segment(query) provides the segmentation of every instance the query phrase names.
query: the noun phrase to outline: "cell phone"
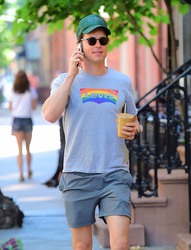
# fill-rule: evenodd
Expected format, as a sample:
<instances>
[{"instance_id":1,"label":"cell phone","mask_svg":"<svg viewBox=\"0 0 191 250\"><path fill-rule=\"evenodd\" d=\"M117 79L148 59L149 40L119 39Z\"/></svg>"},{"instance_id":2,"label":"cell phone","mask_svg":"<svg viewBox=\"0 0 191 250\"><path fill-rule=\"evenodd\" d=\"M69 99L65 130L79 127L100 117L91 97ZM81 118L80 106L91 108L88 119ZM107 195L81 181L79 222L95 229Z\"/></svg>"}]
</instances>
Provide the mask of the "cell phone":
<instances>
[{"instance_id":1,"label":"cell phone","mask_svg":"<svg viewBox=\"0 0 191 250\"><path fill-rule=\"evenodd\" d=\"M82 52L83 52L82 43L79 43L78 46L78 50Z\"/></svg>"},{"instance_id":2,"label":"cell phone","mask_svg":"<svg viewBox=\"0 0 191 250\"><path fill-rule=\"evenodd\" d=\"M84 52L82 50L82 43L79 43L78 45L78 49L80 52ZM79 62L77 65L78 68L79 64Z\"/></svg>"}]
</instances>

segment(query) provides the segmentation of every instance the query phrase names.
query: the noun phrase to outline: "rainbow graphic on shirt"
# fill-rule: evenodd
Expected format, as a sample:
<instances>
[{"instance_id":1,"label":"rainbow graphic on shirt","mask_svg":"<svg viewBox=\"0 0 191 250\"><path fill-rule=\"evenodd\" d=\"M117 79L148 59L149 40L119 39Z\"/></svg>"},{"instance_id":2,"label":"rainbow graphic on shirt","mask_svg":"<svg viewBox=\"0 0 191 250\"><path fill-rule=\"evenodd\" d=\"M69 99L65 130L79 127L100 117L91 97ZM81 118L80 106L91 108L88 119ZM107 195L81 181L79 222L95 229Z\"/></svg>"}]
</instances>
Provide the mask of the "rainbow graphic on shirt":
<instances>
[{"instance_id":1,"label":"rainbow graphic on shirt","mask_svg":"<svg viewBox=\"0 0 191 250\"><path fill-rule=\"evenodd\" d=\"M87 88L84 88L80 89L80 90L82 101L83 103L90 102L94 102L99 104L102 103L107 102L111 103L116 104L116 103L118 96L118 90L109 89L105 89Z\"/></svg>"}]
</instances>

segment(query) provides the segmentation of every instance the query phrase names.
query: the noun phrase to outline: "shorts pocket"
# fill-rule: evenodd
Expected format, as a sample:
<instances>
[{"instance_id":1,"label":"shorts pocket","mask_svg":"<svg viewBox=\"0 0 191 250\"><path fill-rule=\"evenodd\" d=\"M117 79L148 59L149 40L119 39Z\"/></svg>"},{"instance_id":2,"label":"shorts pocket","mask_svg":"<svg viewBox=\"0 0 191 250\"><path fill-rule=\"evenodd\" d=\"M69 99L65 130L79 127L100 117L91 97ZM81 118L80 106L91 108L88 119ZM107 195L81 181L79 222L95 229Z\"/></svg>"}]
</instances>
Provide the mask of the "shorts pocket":
<instances>
[{"instance_id":1,"label":"shorts pocket","mask_svg":"<svg viewBox=\"0 0 191 250\"><path fill-rule=\"evenodd\" d=\"M131 188L133 180L132 179L132 174L131 176L130 172L123 170L120 170L113 172L106 175L106 180L105 178L106 182L110 181L108 182L115 180L115 183L118 184L122 183L127 185Z\"/></svg>"},{"instance_id":2,"label":"shorts pocket","mask_svg":"<svg viewBox=\"0 0 191 250\"><path fill-rule=\"evenodd\" d=\"M123 182L129 186L131 188L132 187L133 179L131 174L129 173L131 172L128 172L124 171L126 172L122 174L122 182Z\"/></svg>"}]
</instances>

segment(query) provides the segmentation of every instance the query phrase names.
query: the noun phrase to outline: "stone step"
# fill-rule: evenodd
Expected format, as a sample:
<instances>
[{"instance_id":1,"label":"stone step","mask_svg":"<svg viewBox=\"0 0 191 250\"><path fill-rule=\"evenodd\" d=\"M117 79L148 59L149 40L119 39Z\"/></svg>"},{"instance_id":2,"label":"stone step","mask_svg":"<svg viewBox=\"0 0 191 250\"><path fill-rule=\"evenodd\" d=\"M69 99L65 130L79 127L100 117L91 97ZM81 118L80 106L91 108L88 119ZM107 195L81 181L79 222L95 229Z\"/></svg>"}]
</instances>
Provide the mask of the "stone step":
<instances>
[{"instance_id":1,"label":"stone step","mask_svg":"<svg viewBox=\"0 0 191 250\"><path fill-rule=\"evenodd\" d=\"M146 246L175 245L177 238L177 234L181 233L185 234L189 233L189 211L188 196L188 176L183 169L174 170L168 175L166 169L159 169L158 172L158 197L147 197L137 198L136 196L132 196L132 201L134 210L133 213L133 220L134 224L140 224L144 226L145 232L145 242ZM149 172L152 178L153 176L153 169Z\"/></svg>"},{"instance_id":2,"label":"stone step","mask_svg":"<svg viewBox=\"0 0 191 250\"><path fill-rule=\"evenodd\" d=\"M103 222L103 220L98 217L96 217L96 223L95 223L93 228L95 236L96 235L97 235L100 245L104 248L108 248L110 247L109 238L109 233L107 225ZM131 246L145 246L145 236L144 227L143 225L131 224L130 223L129 237Z\"/></svg>"},{"instance_id":3,"label":"stone step","mask_svg":"<svg viewBox=\"0 0 191 250\"><path fill-rule=\"evenodd\" d=\"M145 230L143 225L134 224L130 224L129 237L130 241L130 245L133 246L145 246Z\"/></svg>"},{"instance_id":4,"label":"stone step","mask_svg":"<svg viewBox=\"0 0 191 250\"><path fill-rule=\"evenodd\" d=\"M178 234L177 237L177 250L191 250L191 234Z\"/></svg>"}]
</instances>

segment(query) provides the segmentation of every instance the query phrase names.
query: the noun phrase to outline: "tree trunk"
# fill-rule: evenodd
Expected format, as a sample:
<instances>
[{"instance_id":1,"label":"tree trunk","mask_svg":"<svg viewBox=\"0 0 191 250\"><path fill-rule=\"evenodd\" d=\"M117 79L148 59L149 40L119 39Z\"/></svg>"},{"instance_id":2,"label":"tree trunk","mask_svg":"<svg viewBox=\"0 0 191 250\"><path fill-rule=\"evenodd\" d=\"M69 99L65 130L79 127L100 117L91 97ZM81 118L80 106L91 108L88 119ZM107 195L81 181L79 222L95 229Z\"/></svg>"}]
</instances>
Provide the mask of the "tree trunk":
<instances>
[{"instance_id":1,"label":"tree trunk","mask_svg":"<svg viewBox=\"0 0 191 250\"><path fill-rule=\"evenodd\" d=\"M170 39L169 43L170 45L169 47L171 58L170 57L171 63L171 67L170 71L172 72L174 70L178 67L177 60L177 53L176 55L177 50L175 34L174 26L173 13L172 9L171 0L165 0L165 2L167 9L170 20L169 29L170 37L169 35Z\"/></svg>"}]
</instances>

